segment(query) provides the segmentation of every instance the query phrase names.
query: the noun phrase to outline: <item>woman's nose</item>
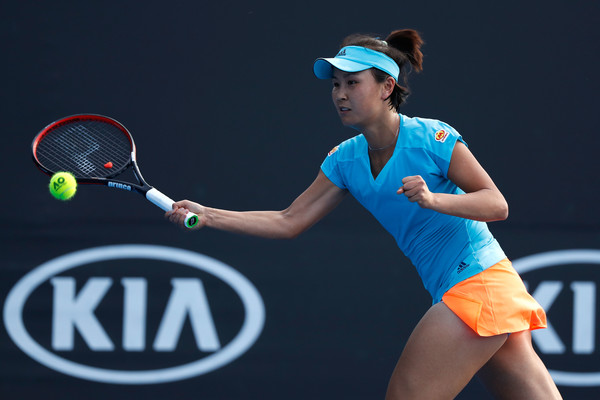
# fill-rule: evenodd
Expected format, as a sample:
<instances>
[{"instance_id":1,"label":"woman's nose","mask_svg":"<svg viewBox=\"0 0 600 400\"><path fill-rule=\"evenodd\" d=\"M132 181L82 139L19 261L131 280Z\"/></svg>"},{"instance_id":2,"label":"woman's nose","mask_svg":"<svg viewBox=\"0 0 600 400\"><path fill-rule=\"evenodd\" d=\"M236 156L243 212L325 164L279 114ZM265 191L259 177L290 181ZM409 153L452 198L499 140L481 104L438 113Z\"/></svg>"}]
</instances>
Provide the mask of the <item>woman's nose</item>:
<instances>
[{"instance_id":1,"label":"woman's nose","mask_svg":"<svg viewBox=\"0 0 600 400\"><path fill-rule=\"evenodd\" d=\"M338 90L334 95L335 100L338 101L347 100L347 96L344 90Z\"/></svg>"}]
</instances>

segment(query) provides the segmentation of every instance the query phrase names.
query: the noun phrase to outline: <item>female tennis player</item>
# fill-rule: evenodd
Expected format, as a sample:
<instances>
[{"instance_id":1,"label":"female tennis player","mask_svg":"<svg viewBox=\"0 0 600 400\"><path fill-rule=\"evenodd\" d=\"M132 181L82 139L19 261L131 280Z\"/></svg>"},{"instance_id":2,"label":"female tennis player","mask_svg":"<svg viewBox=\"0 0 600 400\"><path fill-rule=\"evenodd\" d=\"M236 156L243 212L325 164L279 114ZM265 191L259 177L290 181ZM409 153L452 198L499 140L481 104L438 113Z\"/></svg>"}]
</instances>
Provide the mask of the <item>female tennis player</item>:
<instances>
[{"instance_id":1,"label":"female tennis player","mask_svg":"<svg viewBox=\"0 0 600 400\"><path fill-rule=\"evenodd\" d=\"M174 209L166 214L170 221L183 227L185 215L190 211L200 216L200 225L233 232L271 238L294 238L332 211L349 192L393 235L401 249L414 264L433 299L433 305L424 315L409 338L389 382L386 399L450 399L455 397L477 373L495 397L506 399L557 399L561 397L546 368L532 347L530 330L546 327L545 312L529 294L498 243L488 229L486 222L507 219L508 204L490 177L471 153L461 135L449 125L438 120L408 117L398 112L409 93L406 82L409 69L422 70L421 36L414 30L393 31L385 40L362 35L352 35L346 38L336 57L315 60L314 71L317 78L332 80L332 99L343 124L361 132L330 151L313 183L285 210L237 212L206 207L186 200L175 203Z\"/></svg>"}]
</instances>

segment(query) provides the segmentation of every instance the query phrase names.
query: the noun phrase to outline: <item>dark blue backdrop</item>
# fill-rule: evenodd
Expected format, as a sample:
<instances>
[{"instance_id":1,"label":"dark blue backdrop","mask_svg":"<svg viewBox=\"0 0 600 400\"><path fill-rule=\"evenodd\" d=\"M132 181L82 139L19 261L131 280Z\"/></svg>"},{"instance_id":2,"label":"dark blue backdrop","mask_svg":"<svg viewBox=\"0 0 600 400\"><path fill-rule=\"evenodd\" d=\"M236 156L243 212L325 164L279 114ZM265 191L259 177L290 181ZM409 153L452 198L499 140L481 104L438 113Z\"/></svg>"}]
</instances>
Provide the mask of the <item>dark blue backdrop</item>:
<instances>
[{"instance_id":1,"label":"dark blue backdrop","mask_svg":"<svg viewBox=\"0 0 600 400\"><path fill-rule=\"evenodd\" d=\"M1 303L21 278L46 261L75 251L104 245L142 243L192 250L227 263L247 277L260 292L266 308L265 326L256 343L243 355L218 370L181 381L150 385L115 385L74 378L37 363L18 348L5 330L1 330L0 394L4 398L181 398L232 399L383 398L388 378L410 332L431 302L414 270L382 228L351 198L323 221L295 241L275 242L207 230L189 235L164 222L161 210L131 194L98 187L81 187L73 201L60 204L47 194L47 177L34 168L30 155L31 138L46 124L65 115L88 112L110 115L125 124L135 136L141 169L148 181L173 198L190 198L210 206L238 209L284 209L314 178L327 151L354 132L342 127L330 103L329 84L312 77L312 62L317 57L334 55L343 36L357 31L385 35L393 29L410 27L421 31L426 42L424 73L411 75L412 95L402 113L445 120L459 131L508 199L510 219L490 226L512 260L551 250L600 248L600 219L596 153L600 143L596 127L599 51L599 2L536 1L510 2L278 2L72 2L31 3L5 0L0 6L3 138L1 215L2 255ZM558 276L539 271L525 275L532 289L545 280L568 282L547 314L567 347L564 353L541 355L550 368L588 373L598 372L600 350L578 355L571 349L574 294L567 289L570 281L598 283L600 277L593 264L577 265ZM178 349L169 361L150 348L134 356L124 351L93 353L77 335L74 358L88 364L118 367L132 356L143 364L177 363L198 356L187 322ZM50 348L51 285L47 283L29 298L24 317L29 334ZM226 309L216 320L221 331L234 331L241 323L240 305L223 306L232 293L218 294L220 286L203 276L213 307ZM123 306L122 294L109 294L96 314L111 335L117 335L122 322L109 311ZM596 398L600 383L587 387L560 385L565 398ZM474 380L458 398L487 398L480 384ZM92 276L116 276L107 266L79 276L78 289ZM137 276L146 274L139 259L126 266Z\"/></svg>"}]
</instances>

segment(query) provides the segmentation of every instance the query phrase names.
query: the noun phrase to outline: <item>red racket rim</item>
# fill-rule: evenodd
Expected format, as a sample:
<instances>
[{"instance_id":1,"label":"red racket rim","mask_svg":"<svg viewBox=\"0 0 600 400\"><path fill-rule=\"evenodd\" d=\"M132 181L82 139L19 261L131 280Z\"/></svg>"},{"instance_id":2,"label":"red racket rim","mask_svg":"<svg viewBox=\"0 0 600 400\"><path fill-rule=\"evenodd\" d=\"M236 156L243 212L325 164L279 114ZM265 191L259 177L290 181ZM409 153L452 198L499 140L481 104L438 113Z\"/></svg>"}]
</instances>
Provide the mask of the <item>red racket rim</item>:
<instances>
[{"instance_id":1,"label":"red racket rim","mask_svg":"<svg viewBox=\"0 0 600 400\"><path fill-rule=\"evenodd\" d=\"M131 133L120 123L116 120L112 118L97 114L76 114L62 118L51 123L41 130L35 137L32 143L32 152L34 160L39 169L45 173L51 175L59 171L65 170L74 173L80 183L92 183L97 179L104 179L113 177L119 174L131 164L131 159L135 157L136 148ZM69 170L75 168L51 168L39 158L38 151L40 145L48 135L50 135L60 129L71 126L75 126L79 123L87 123L91 122L98 122L110 125L111 127L116 128L120 131L127 140L129 147L127 151L127 161L122 161L118 167L113 169L111 167L106 169L101 176L84 176ZM106 157L107 163L110 162L110 157ZM125 150L121 148L121 153Z\"/></svg>"}]
</instances>

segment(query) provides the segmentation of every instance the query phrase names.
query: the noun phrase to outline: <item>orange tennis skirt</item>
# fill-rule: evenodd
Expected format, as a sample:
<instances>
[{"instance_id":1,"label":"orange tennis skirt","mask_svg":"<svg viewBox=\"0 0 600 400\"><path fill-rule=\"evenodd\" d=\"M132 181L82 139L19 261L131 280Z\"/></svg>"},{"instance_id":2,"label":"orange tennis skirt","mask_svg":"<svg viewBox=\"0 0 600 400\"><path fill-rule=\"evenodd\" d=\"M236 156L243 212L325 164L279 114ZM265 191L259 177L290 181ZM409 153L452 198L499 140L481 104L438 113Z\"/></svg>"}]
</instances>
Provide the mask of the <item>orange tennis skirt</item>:
<instances>
[{"instance_id":1,"label":"orange tennis skirt","mask_svg":"<svg viewBox=\"0 0 600 400\"><path fill-rule=\"evenodd\" d=\"M442 300L459 318L481 336L490 336L507 333L546 328L546 315L543 309L527 291L522 280L508 259L504 259L491 267L455 285L443 295Z\"/></svg>"}]
</instances>

